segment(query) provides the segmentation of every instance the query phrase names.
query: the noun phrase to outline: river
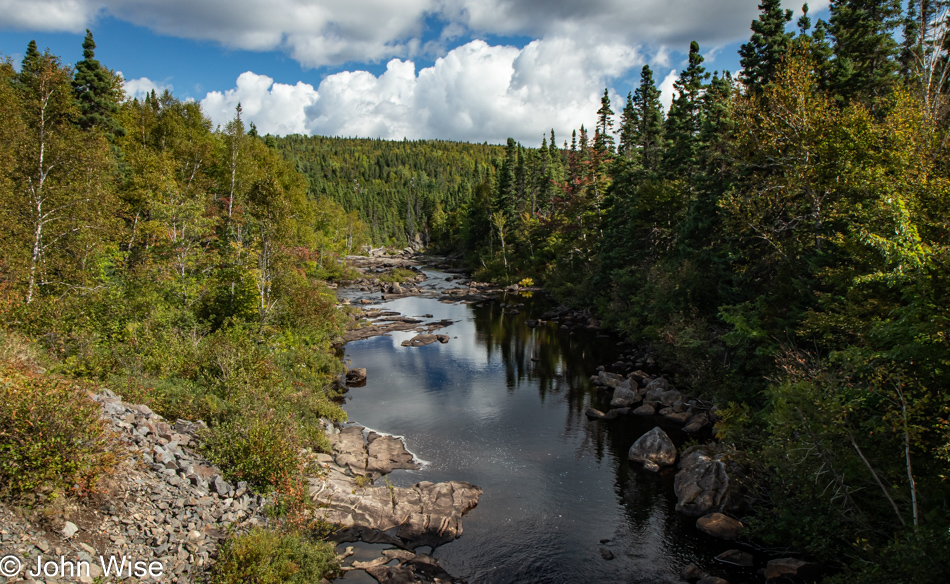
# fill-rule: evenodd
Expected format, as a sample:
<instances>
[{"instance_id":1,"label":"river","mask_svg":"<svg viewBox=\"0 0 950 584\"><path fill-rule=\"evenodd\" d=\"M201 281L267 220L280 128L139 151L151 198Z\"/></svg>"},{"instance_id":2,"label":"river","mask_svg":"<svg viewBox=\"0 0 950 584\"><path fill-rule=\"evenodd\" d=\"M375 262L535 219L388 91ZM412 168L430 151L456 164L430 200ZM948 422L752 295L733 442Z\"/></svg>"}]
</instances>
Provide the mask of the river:
<instances>
[{"instance_id":1,"label":"river","mask_svg":"<svg viewBox=\"0 0 950 584\"><path fill-rule=\"evenodd\" d=\"M451 336L450 342L413 348L400 345L416 333L400 333L347 343L344 355L350 366L367 368L367 385L349 390L345 408L351 420L372 429L403 436L409 449L427 464L419 471L395 471L389 479L399 487L422 481L466 480L485 490L477 507L465 516L463 537L434 550L434 555L450 573L474 583L681 582L679 572L691 562L710 573L730 578L747 575L717 564L712 557L732 546L696 531L694 519L674 513L673 468L654 475L628 463L626 453L636 439L655 425L654 420L628 417L612 421L589 421L584 414L587 406L606 410L610 397L588 381L598 365L614 363L621 351L616 339L585 330L571 332L549 322L533 329L524 321L537 318L551 306L544 298L510 293L492 301L475 304L448 304L429 297L408 297L379 305L407 316L432 315L431 320L450 319L457 322L439 332ZM429 286L445 282L447 274L427 270ZM665 428L678 445L688 438L674 428Z\"/></svg>"}]
</instances>

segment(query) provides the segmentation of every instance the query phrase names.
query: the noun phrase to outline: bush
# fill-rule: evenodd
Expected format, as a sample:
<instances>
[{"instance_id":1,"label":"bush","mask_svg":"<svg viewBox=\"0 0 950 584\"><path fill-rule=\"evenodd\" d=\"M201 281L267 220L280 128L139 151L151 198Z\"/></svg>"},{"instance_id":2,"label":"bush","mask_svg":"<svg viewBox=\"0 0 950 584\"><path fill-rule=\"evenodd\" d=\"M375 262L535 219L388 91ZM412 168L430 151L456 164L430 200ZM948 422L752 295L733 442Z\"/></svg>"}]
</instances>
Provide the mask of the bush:
<instances>
[{"instance_id":1,"label":"bush","mask_svg":"<svg viewBox=\"0 0 950 584\"><path fill-rule=\"evenodd\" d=\"M220 466L232 480L246 481L258 492L265 493L274 490L284 478L300 474L299 446L295 425L291 420L279 419L271 410L259 413L249 412L242 416L237 416L209 429L205 435L204 452L212 462Z\"/></svg>"},{"instance_id":2,"label":"bush","mask_svg":"<svg viewBox=\"0 0 950 584\"><path fill-rule=\"evenodd\" d=\"M403 283L412 279L417 275L414 271L400 268L395 268L389 272L382 274L377 279L382 282L393 283Z\"/></svg>"},{"instance_id":3,"label":"bush","mask_svg":"<svg viewBox=\"0 0 950 584\"><path fill-rule=\"evenodd\" d=\"M39 374L28 365L3 362L0 366L0 493L14 498L40 491L53 492L71 489L84 492L93 488L99 479L114 467L118 459L105 423L100 417L101 407L89 398L85 390L56 377Z\"/></svg>"},{"instance_id":4,"label":"bush","mask_svg":"<svg viewBox=\"0 0 950 584\"><path fill-rule=\"evenodd\" d=\"M296 533L285 533L256 527L248 533L230 538L220 549L219 557L215 565L212 580L213 584L273 584L318 582L324 577L336 571L340 567L331 543L314 541L307 537Z\"/></svg>"}]
</instances>

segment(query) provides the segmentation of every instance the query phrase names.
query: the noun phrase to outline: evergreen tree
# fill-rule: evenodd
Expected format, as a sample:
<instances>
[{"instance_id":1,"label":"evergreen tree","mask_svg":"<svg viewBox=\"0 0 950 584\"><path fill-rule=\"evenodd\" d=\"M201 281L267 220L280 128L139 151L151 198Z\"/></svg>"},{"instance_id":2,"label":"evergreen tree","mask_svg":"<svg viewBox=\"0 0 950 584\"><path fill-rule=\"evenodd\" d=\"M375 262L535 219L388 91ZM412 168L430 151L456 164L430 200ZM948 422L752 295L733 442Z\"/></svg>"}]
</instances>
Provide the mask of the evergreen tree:
<instances>
[{"instance_id":1,"label":"evergreen tree","mask_svg":"<svg viewBox=\"0 0 950 584\"><path fill-rule=\"evenodd\" d=\"M95 44L91 31L87 29L83 45L83 60L76 63L72 87L78 103L80 115L78 120L79 126L86 130L96 127L104 131L111 140L125 135L125 131L115 119L121 97L120 85L114 74L102 66L95 58Z\"/></svg>"},{"instance_id":2,"label":"evergreen tree","mask_svg":"<svg viewBox=\"0 0 950 584\"><path fill-rule=\"evenodd\" d=\"M633 106L635 114L636 124L633 137L636 148L640 151L642 168L649 173L654 173L658 171L665 147L664 143L663 114L660 100L661 94L654 81L652 70L645 64L641 71L641 77L640 84L633 97Z\"/></svg>"},{"instance_id":3,"label":"evergreen tree","mask_svg":"<svg viewBox=\"0 0 950 584\"><path fill-rule=\"evenodd\" d=\"M898 46L893 34L901 22L902 7L900 0L832 0L829 32L834 41L834 57L830 69L830 80L831 88L837 97L845 101L856 99L872 103L888 94L895 86L899 65L895 57L898 51Z\"/></svg>"},{"instance_id":4,"label":"evergreen tree","mask_svg":"<svg viewBox=\"0 0 950 584\"><path fill-rule=\"evenodd\" d=\"M699 44L693 40L690 46L688 67L681 72L679 79L673 84L677 94L672 103L666 124L666 136L669 141L669 146L663 158L664 171L672 178L690 177L698 164L699 134L702 123L701 99L705 86L705 81L709 75L702 66L703 58L699 51Z\"/></svg>"},{"instance_id":5,"label":"evergreen tree","mask_svg":"<svg viewBox=\"0 0 950 584\"><path fill-rule=\"evenodd\" d=\"M618 149L618 154L629 159L633 157L636 151L636 141L637 113L633 103L632 92L629 92L621 116L621 120L620 141Z\"/></svg>"},{"instance_id":6,"label":"evergreen tree","mask_svg":"<svg viewBox=\"0 0 950 584\"><path fill-rule=\"evenodd\" d=\"M598 110L598 119L595 131L597 137L595 141L594 147L598 155L605 159L614 152L615 140L612 134L614 125L613 120L614 113L611 107L608 91L605 87L604 93L601 99L601 106Z\"/></svg>"},{"instance_id":7,"label":"evergreen tree","mask_svg":"<svg viewBox=\"0 0 950 584\"><path fill-rule=\"evenodd\" d=\"M513 217L515 211L517 198L517 179L516 174L518 163L518 146L514 139L509 137L506 145L505 156L498 175L496 194L493 209L502 212L507 219Z\"/></svg>"},{"instance_id":8,"label":"evergreen tree","mask_svg":"<svg viewBox=\"0 0 950 584\"><path fill-rule=\"evenodd\" d=\"M792 20L792 10L782 10L781 0L761 0L759 18L751 23L753 34L749 41L741 46L739 52L743 69L741 77L747 88L753 92L760 92L762 88L771 82L789 47L793 34L785 32L786 24Z\"/></svg>"}]
</instances>

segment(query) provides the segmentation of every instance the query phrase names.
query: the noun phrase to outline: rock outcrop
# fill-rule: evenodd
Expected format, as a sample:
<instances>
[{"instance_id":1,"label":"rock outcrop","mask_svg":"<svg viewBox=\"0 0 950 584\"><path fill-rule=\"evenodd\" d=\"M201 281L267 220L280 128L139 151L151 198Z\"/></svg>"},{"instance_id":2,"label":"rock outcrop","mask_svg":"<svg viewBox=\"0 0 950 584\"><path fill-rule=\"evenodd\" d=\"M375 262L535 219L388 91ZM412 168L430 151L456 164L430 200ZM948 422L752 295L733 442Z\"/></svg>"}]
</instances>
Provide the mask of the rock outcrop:
<instances>
[{"instance_id":1,"label":"rock outcrop","mask_svg":"<svg viewBox=\"0 0 950 584\"><path fill-rule=\"evenodd\" d=\"M328 435L333 449L333 458L338 465L348 469L354 475L363 476L374 479L391 472L395 469L416 469L420 467L401 439L397 437L379 434L371 431L364 436L364 428L357 426L350 426Z\"/></svg>"}]
</instances>

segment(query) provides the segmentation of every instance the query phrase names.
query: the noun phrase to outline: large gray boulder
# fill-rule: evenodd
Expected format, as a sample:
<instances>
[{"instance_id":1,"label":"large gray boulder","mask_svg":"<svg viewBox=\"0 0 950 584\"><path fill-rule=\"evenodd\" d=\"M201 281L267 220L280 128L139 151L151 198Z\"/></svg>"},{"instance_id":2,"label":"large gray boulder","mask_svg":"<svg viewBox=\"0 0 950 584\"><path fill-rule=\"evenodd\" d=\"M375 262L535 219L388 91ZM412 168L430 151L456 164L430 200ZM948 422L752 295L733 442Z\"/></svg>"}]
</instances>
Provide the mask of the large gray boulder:
<instances>
[{"instance_id":1,"label":"large gray boulder","mask_svg":"<svg viewBox=\"0 0 950 584\"><path fill-rule=\"evenodd\" d=\"M676 510L684 514L697 517L722 509L728 500L730 492L730 482L722 454L714 455L702 446L689 448L681 458L678 471L674 481L674 491L677 496Z\"/></svg>"},{"instance_id":2,"label":"large gray boulder","mask_svg":"<svg viewBox=\"0 0 950 584\"><path fill-rule=\"evenodd\" d=\"M622 408L629 407L639 402L640 398L638 392L630 387L630 383L636 384L631 380L626 380L615 389L610 404L610 408Z\"/></svg>"},{"instance_id":3,"label":"large gray boulder","mask_svg":"<svg viewBox=\"0 0 950 584\"><path fill-rule=\"evenodd\" d=\"M617 388L626 381L622 375L617 374L604 371L599 371L597 383L603 385L613 388Z\"/></svg>"},{"instance_id":4,"label":"large gray boulder","mask_svg":"<svg viewBox=\"0 0 950 584\"><path fill-rule=\"evenodd\" d=\"M628 453L628 459L633 462L641 462L646 470L655 471L662 467L675 465L677 455L677 449L669 437L660 427L655 427L637 440L631 447Z\"/></svg>"}]
</instances>

